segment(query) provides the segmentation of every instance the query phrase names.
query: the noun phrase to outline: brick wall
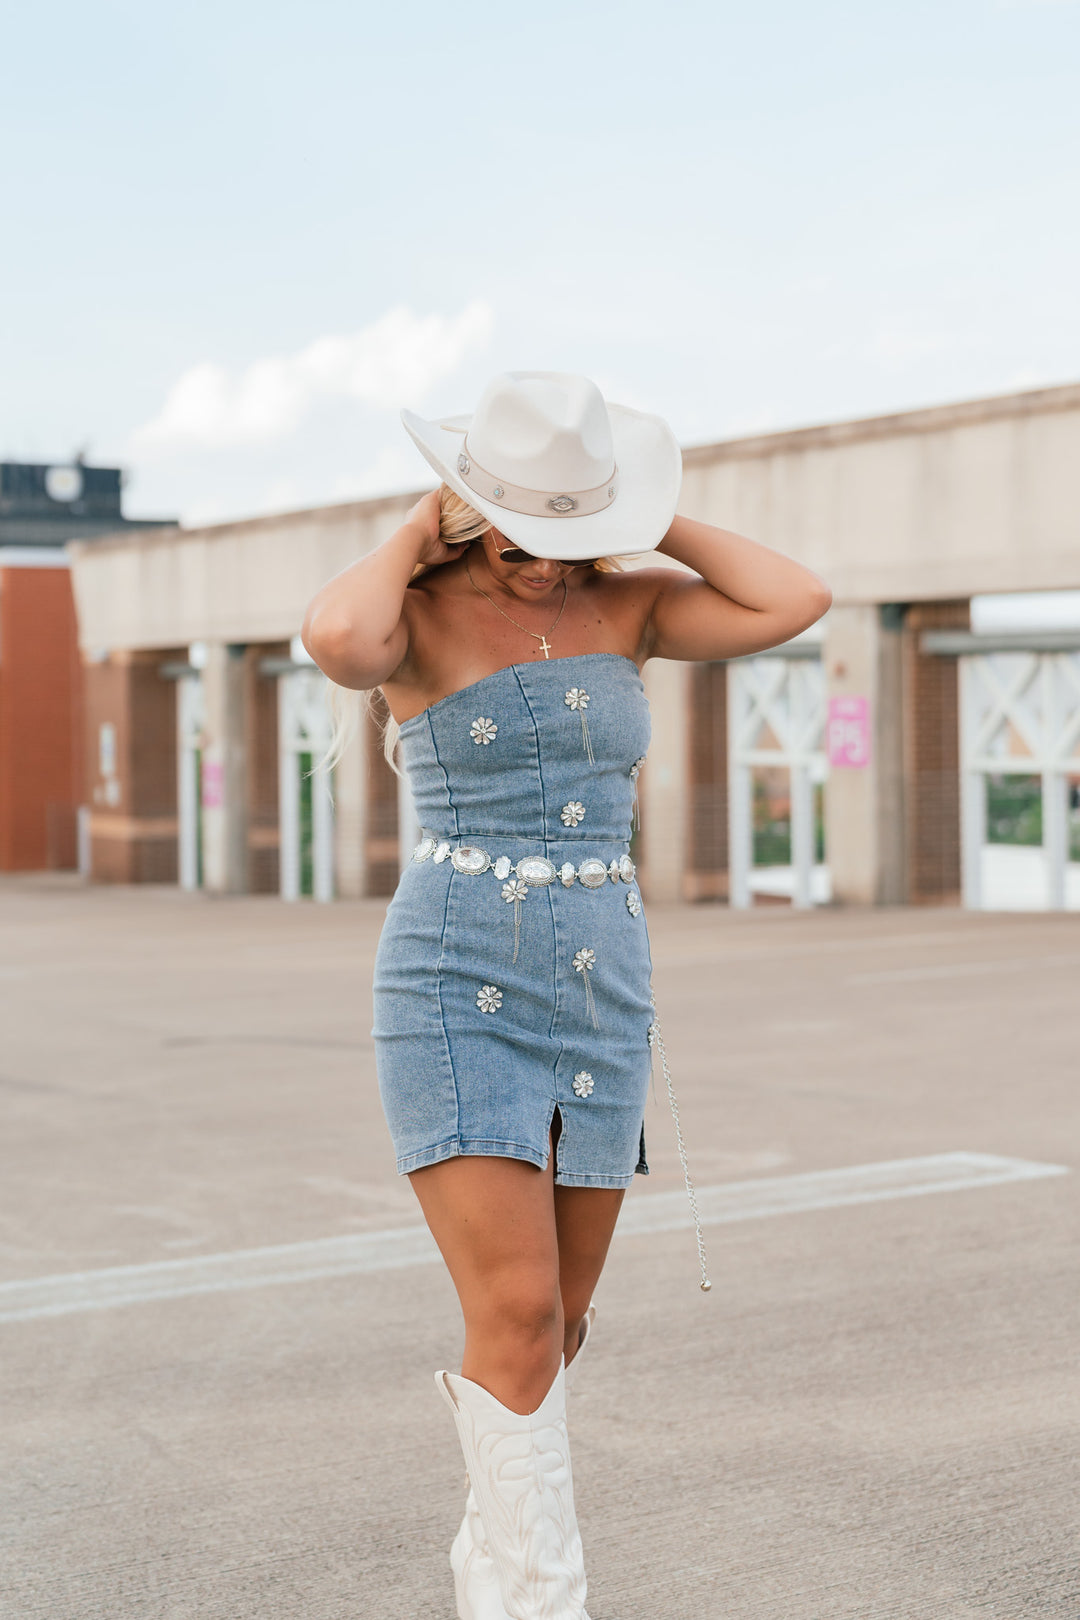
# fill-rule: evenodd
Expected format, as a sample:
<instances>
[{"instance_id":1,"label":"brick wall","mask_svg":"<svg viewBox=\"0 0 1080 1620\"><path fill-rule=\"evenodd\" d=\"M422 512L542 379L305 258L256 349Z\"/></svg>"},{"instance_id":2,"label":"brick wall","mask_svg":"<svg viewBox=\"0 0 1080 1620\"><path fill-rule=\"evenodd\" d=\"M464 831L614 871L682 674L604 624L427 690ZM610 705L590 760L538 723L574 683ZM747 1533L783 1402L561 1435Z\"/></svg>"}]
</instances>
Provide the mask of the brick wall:
<instances>
[{"instance_id":1,"label":"brick wall","mask_svg":"<svg viewBox=\"0 0 1080 1620\"><path fill-rule=\"evenodd\" d=\"M81 797L82 766L79 715L81 676L70 574L66 567L0 567L0 870L70 869L76 867L76 809Z\"/></svg>"},{"instance_id":2,"label":"brick wall","mask_svg":"<svg viewBox=\"0 0 1080 1620\"><path fill-rule=\"evenodd\" d=\"M727 668L723 663L710 662L692 665L689 671L687 846L687 867L684 882L685 897L690 900L727 899L728 893Z\"/></svg>"},{"instance_id":3,"label":"brick wall","mask_svg":"<svg viewBox=\"0 0 1080 1620\"><path fill-rule=\"evenodd\" d=\"M385 759L383 747L383 729L388 712L380 693L375 693L371 704L362 717L367 754L365 827L366 831L366 893L373 897L392 895L399 879L398 810L399 779Z\"/></svg>"},{"instance_id":4,"label":"brick wall","mask_svg":"<svg viewBox=\"0 0 1080 1620\"><path fill-rule=\"evenodd\" d=\"M907 898L910 904L961 904L959 708L957 659L924 654L918 648L922 630L970 628L970 604L966 599L912 604L904 616L902 636L903 740Z\"/></svg>"},{"instance_id":5,"label":"brick wall","mask_svg":"<svg viewBox=\"0 0 1080 1620\"><path fill-rule=\"evenodd\" d=\"M276 678L260 673L261 661L266 658L288 658L289 643L251 645L245 652L245 733L247 740L247 884L250 893L277 893L279 888L278 721L278 683Z\"/></svg>"},{"instance_id":6,"label":"brick wall","mask_svg":"<svg viewBox=\"0 0 1080 1620\"><path fill-rule=\"evenodd\" d=\"M176 682L162 678L159 667L165 662L184 662L186 649L164 651L119 652L85 666L86 798L90 805L91 878L106 883L176 882L178 874Z\"/></svg>"}]
</instances>

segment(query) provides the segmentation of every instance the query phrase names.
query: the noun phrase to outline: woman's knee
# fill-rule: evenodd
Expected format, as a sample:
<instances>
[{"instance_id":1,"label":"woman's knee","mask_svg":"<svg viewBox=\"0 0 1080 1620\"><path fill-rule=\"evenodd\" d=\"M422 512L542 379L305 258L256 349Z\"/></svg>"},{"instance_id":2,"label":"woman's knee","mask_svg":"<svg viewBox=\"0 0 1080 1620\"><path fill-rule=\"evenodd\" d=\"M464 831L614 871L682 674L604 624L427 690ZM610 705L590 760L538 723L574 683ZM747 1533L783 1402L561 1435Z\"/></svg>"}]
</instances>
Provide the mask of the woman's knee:
<instances>
[{"instance_id":1,"label":"woman's knee","mask_svg":"<svg viewBox=\"0 0 1080 1620\"><path fill-rule=\"evenodd\" d=\"M475 1308L470 1314L489 1333L497 1337L512 1337L526 1343L563 1337L562 1303L557 1274L549 1267L516 1265L486 1279Z\"/></svg>"}]
</instances>

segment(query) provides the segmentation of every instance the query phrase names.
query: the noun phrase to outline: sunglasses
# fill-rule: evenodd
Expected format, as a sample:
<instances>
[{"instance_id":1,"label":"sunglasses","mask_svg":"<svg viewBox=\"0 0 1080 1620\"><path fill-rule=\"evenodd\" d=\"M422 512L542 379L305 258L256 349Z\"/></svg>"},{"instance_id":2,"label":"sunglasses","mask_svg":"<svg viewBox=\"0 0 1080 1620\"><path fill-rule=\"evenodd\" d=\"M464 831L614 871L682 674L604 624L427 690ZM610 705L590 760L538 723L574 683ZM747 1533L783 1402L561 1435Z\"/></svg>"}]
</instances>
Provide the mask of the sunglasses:
<instances>
[{"instance_id":1,"label":"sunglasses","mask_svg":"<svg viewBox=\"0 0 1080 1620\"><path fill-rule=\"evenodd\" d=\"M514 565L539 561L556 561L562 566L572 568L593 566L602 559L600 557L577 559L566 561L559 559L538 558L521 548L512 546L501 549L495 545L496 551L501 561Z\"/></svg>"}]
</instances>

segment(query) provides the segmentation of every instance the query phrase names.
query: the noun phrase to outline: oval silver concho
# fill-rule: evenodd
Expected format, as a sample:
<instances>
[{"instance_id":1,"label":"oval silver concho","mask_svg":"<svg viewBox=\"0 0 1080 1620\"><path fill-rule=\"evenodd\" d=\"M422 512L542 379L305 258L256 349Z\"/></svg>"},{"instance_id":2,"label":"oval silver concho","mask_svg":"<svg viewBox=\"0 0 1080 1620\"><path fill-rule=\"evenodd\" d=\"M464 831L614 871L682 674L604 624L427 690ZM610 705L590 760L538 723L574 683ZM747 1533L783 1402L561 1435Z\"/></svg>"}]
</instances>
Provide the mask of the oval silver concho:
<instances>
[{"instance_id":1,"label":"oval silver concho","mask_svg":"<svg viewBox=\"0 0 1080 1620\"><path fill-rule=\"evenodd\" d=\"M602 887L608 878L608 867L602 860L595 858L588 858L578 866L578 878L582 885L591 889Z\"/></svg>"},{"instance_id":2,"label":"oval silver concho","mask_svg":"<svg viewBox=\"0 0 1080 1620\"><path fill-rule=\"evenodd\" d=\"M487 851L475 846L462 846L452 852L450 859L456 871L469 875L478 875L487 870L490 865L490 858Z\"/></svg>"},{"instance_id":3,"label":"oval silver concho","mask_svg":"<svg viewBox=\"0 0 1080 1620\"><path fill-rule=\"evenodd\" d=\"M548 885L555 881L557 870L553 863L543 856L528 856L519 861L515 868L516 874L530 887Z\"/></svg>"},{"instance_id":4,"label":"oval silver concho","mask_svg":"<svg viewBox=\"0 0 1080 1620\"><path fill-rule=\"evenodd\" d=\"M413 853L413 861L422 862L428 859L433 854L436 847L436 840L429 836L425 836L418 843Z\"/></svg>"},{"instance_id":5,"label":"oval silver concho","mask_svg":"<svg viewBox=\"0 0 1080 1620\"><path fill-rule=\"evenodd\" d=\"M636 873L636 867L634 862L627 853L620 857L618 865L619 869L619 875L624 883L628 883L632 882Z\"/></svg>"}]
</instances>

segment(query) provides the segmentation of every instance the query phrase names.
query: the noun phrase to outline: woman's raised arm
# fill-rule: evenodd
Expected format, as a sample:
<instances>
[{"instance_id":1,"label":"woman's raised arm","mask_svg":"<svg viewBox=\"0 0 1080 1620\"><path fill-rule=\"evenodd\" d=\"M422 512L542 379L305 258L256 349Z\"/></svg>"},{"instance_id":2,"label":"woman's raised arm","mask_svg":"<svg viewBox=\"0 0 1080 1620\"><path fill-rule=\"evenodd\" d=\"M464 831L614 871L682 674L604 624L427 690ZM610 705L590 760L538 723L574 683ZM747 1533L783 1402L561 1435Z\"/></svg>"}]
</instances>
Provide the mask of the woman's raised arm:
<instances>
[{"instance_id":1,"label":"woman's raised arm","mask_svg":"<svg viewBox=\"0 0 1080 1620\"><path fill-rule=\"evenodd\" d=\"M345 569L320 590L307 609L301 633L304 646L324 673L337 684L351 689L370 689L388 680L404 661L409 647L408 627L404 611L405 592L418 565L435 565L446 561L460 549L449 546L439 537L440 492L432 491L415 504L394 534L373 552Z\"/></svg>"},{"instance_id":2,"label":"woman's raised arm","mask_svg":"<svg viewBox=\"0 0 1080 1620\"><path fill-rule=\"evenodd\" d=\"M782 643L817 621L832 603L829 587L814 572L769 548L730 531L677 515L657 550L691 567L697 578L673 571L660 580L650 615L646 641L648 655L678 660L707 660L754 653Z\"/></svg>"}]
</instances>

